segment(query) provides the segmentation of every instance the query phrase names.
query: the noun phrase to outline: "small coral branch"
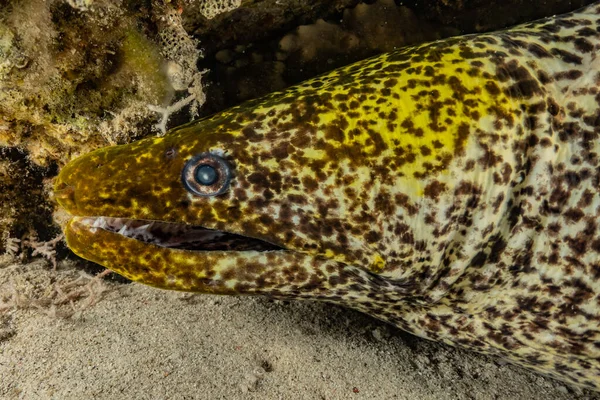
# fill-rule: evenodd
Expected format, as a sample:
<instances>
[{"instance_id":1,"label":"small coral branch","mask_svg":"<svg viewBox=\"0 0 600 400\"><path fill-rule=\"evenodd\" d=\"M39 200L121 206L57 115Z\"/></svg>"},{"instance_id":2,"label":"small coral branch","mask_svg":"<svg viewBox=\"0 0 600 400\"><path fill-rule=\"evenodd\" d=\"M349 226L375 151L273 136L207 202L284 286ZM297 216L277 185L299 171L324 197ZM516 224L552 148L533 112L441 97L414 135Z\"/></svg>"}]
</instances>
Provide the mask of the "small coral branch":
<instances>
[{"instance_id":1,"label":"small coral branch","mask_svg":"<svg viewBox=\"0 0 600 400\"><path fill-rule=\"evenodd\" d=\"M55 316L70 316L81 312L94 305L100 300L102 295L108 289L103 283L103 278L113 272L109 270L105 270L93 277L83 272L80 272L80 277L75 280L61 284L56 284L54 288L56 296L52 301L48 314ZM69 304L72 313L62 311L61 315L57 314L57 306ZM86 299L78 306L75 305L75 301Z\"/></svg>"},{"instance_id":2,"label":"small coral branch","mask_svg":"<svg viewBox=\"0 0 600 400\"><path fill-rule=\"evenodd\" d=\"M153 1L153 8L158 14L156 19L159 32L159 40L161 47L161 52L166 62L166 74L173 92L188 91L186 97L168 106L164 107L153 105L148 106L150 110L160 114L160 121L156 126L161 135L165 134L168 121L171 115L189 105L192 119L198 115L198 109L206 100L201 81L203 72L197 70L197 61L202 53L198 48L199 42L185 30L181 15L182 9L165 2Z\"/></svg>"},{"instance_id":3,"label":"small coral branch","mask_svg":"<svg viewBox=\"0 0 600 400\"><path fill-rule=\"evenodd\" d=\"M28 240L23 240L23 245L29 247L33 249L32 256L34 257L38 255L42 256L51 262L55 271L57 265L56 254L56 246L64 237L63 233L51 240L44 242L38 242L36 237L34 235Z\"/></svg>"},{"instance_id":4,"label":"small coral branch","mask_svg":"<svg viewBox=\"0 0 600 400\"><path fill-rule=\"evenodd\" d=\"M9 256L14 257L19 253L20 249L20 244L21 240L17 238L14 238L8 237L5 242L5 246L6 252Z\"/></svg>"},{"instance_id":5,"label":"small coral branch","mask_svg":"<svg viewBox=\"0 0 600 400\"><path fill-rule=\"evenodd\" d=\"M85 310L96 304L109 289L102 279L113 271L105 270L95 276L80 271L78 277L74 279L70 276L57 277L50 290L40 291L38 295L34 294L27 295L23 289L13 279L1 288L3 294L0 298L0 314L15 309L22 309L35 308L52 317L61 318L69 318L79 315Z\"/></svg>"},{"instance_id":6,"label":"small coral branch","mask_svg":"<svg viewBox=\"0 0 600 400\"><path fill-rule=\"evenodd\" d=\"M148 105L148 108L152 111L161 114L160 122L154 126L160 131L162 137L166 132L166 127L170 116L191 104L190 112L192 119L198 115L198 108L205 102L206 97L203 91L201 81L204 71L195 73L192 78L188 88L187 87L188 96L166 107L162 107L154 105Z\"/></svg>"},{"instance_id":7,"label":"small coral branch","mask_svg":"<svg viewBox=\"0 0 600 400\"><path fill-rule=\"evenodd\" d=\"M161 136L166 133L166 127L170 116L183 108L195 100L196 100L196 94L190 94L189 96L173 104L166 107L161 107L153 105L148 105L148 108L152 111L161 114L159 123L154 126L161 132Z\"/></svg>"}]
</instances>

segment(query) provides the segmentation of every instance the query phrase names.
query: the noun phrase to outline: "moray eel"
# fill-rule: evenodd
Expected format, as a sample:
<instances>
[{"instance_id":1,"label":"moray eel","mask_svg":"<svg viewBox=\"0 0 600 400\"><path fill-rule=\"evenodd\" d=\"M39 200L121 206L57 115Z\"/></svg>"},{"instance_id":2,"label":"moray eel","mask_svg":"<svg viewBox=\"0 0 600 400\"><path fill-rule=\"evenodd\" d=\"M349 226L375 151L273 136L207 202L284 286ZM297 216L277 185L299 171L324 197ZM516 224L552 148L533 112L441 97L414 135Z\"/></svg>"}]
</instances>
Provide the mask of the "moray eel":
<instances>
[{"instance_id":1,"label":"moray eel","mask_svg":"<svg viewBox=\"0 0 600 400\"><path fill-rule=\"evenodd\" d=\"M218 294L261 294L276 298L324 300L365 312L421 337L488 353L582 387L600 390L600 3L578 11L490 34L469 35L401 49L347 66L290 88L171 130L167 135L97 150L66 164L55 181L55 194L61 206L74 216L66 226L67 245L79 256L105 266L132 280L160 288Z\"/></svg>"}]
</instances>

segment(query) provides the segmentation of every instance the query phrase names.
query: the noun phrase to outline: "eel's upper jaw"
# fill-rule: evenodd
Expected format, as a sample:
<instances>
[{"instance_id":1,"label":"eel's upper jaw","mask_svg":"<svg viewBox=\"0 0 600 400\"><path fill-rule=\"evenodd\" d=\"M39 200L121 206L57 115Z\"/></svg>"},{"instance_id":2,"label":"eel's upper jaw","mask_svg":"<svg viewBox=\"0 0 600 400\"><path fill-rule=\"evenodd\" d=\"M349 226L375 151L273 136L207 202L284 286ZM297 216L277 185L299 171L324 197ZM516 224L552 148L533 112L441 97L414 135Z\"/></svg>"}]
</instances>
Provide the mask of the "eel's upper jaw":
<instances>
[{"instance_id":1,"label":"eel's upper jaw","mask_svg":"<svg viewBox=\"0 0 600 400\"><path fill-rule=\"evenodd\" d=\"M79 229L87 229L91 235L100 229L142 242L156 245L161 247L193 251L230 251L234 252L251 251L269 251L286 250L278 246L265 241L232 233L214 230L198 226L158 221L107 217L88 217L74 216L70 222L70 226L76 224Z\"/></svg>"},{"instance_id":2,"label":"eel's upper jaw","mask_svg":"<svg viewBox=\"0 0 600 400\"><path fill-rule=\"evenodd\" d=\"M117 235L116 240L120 237L133 239L143 243L155 245L166 248L193 251L228 251L232 252L255 251L280 251L285 249L270 242L239 234L211 229L198 225L191 225L183 223L167 222L148 219L138 219L119 217L97 216L90 216L87 207L82 207L82 202L76 195L75 187L66 182L63 172L57 179L54 190L54 197L58 203L71 217L65 229L70 230L77 230L80 234L84 234L89 240L93 240L94 234L100 229Z\"/></svg>"}]
</instances>

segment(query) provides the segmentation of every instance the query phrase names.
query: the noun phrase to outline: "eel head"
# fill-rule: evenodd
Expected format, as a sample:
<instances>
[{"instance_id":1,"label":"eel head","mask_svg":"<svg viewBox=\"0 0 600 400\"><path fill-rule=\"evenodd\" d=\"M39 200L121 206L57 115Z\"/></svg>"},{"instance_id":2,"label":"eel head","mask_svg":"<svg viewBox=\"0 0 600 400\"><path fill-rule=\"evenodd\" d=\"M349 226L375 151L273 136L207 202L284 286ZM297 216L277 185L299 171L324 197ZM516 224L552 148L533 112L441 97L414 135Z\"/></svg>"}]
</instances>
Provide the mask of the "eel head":
<instances>
[{"instance_id":1,"label":"eel head","mask_svg":"<svg viewBox=\"0 0 600 400\"><path fill-rule=\"evenodd\" d=\"M55 183L55 196L60 205L72 216L65 229L67 244L77 255L106 267L132 280L167 289L223 294L266 294L276 297L337 298L366 296L375 287L385 286L385 280L368 269L360 268L364 257L377 259L371 248L365 247L360 230L346 219L348 207L356 207L362 199L344 199L346 187L333 172L345 169L344 158L327 159L323 155L306 150L316 138L310 132L298 130L287 134L271 135L252 122L270 110L254 111L244 122L238 109L215 117L183 126L160 138L149 138L126 145L103 148L76 159L62 169ZM364 182L354 180L352 185L362 186ZM354 176L359 177L361 171L354 169Z\"/></svg>"}]
</instances>

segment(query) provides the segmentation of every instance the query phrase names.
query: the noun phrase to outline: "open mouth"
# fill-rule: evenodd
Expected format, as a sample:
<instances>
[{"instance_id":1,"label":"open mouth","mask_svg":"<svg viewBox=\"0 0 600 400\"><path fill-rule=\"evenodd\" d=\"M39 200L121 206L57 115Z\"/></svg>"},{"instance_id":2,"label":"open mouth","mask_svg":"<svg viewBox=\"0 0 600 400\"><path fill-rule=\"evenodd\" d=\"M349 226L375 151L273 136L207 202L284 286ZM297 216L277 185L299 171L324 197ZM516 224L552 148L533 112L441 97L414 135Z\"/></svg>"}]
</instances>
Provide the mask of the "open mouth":
<instances>
[{"instance_id":1,"label":"open mouth","mask_svg":"<svg viewBox=\"0 0 600 400\"><path fill-rule=\"evenodd\" d=\"M105 217L85 217L79 219L79 223L87 225L92 233L99 229L119 234L125 237L167 248L173 248L194 251L265 251L284 250L281 247L261 240L231 233L208 229L200 226L145 220Z\"/></svg>"}]
</instances>

